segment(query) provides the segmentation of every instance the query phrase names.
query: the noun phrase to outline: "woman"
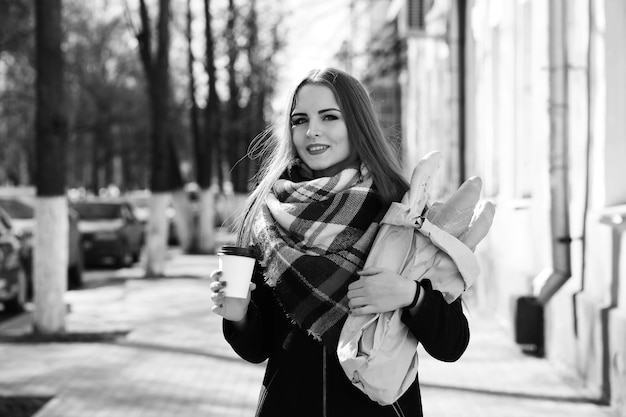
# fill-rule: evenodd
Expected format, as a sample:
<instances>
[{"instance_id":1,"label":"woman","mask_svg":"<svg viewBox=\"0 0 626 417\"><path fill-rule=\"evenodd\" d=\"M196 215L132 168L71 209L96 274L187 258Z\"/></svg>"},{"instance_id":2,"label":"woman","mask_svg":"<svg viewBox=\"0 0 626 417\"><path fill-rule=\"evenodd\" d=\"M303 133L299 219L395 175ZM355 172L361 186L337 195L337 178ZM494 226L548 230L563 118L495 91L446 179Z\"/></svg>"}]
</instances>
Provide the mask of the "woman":
<instances>
[{"instance_id":1,"label":"woman","mask_svg":"<svg viewBox=\"0 0 626 417\"><path fill-rule=\"evenodd\" d=\"M248 198L238 236L238 245L258 247L260 263L256 269L248 300L240 300L224 297L220 271L214 271L211 287L215 313L231 318L222 322L225 338L243 359L256 363L268 361L256 416L422 416L422 407L418 381L393 405L381 406L354 387L341 368L336 355L337 340L348 314L358 315L404 309L402 319L416 338L433 357L445 361L455 361L462 355L469 341L469 328L459 300L447 305L440 292L433 290L428 279L418 283L381 268L361 270L378 228L378 224L391 202L399 201L409 186L402 176L397 152L381 131L368 95L358 80L337 69L315 70L298 84L289 99L284 133L271 135L268 155L261 168L258 185ZM237 303L243 303L245 314L234 319L230 315Z\"/></svg>"}]
</instances>

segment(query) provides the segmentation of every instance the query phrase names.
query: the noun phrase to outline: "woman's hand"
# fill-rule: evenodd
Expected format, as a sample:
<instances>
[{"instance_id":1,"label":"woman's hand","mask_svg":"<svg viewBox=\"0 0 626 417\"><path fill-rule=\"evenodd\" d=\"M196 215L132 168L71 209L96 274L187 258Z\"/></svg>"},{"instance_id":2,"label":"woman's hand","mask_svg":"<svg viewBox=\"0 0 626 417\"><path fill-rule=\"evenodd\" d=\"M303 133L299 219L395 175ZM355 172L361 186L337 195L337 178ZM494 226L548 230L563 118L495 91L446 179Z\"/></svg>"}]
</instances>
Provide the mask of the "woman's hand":
<instances>
[{"instance_id":1,"label":"woman's hand","mask_svg":"<svg viewBox=\"0 0 626 417\"><path fill-rule=\"evenodd\" d=\"M220 270L215 270L210 274L210 278L213 282L210 284L211 298L214 304L212 311L230 321L237 322L241 322L245 319L251 295L251 291L256 288L256 284L251 283L247 298L246 299L229 297L225 296L224 289L227 285L227 281L221 281L222 271Z\"/></svg>"},{"instance_id":2,"label":"woman's hand","mask_svg":"<svg viewBox=\"0 0 626 417\"><path fill-rule=\"evenodd\" d=\"M417 282L403 277L387 269L374 267L370 267L358 272L361 278L348 286L348 293L350 312L355 315L360 315L393 311L411 304L417 290Z\"/></svg>"}]
</instances>

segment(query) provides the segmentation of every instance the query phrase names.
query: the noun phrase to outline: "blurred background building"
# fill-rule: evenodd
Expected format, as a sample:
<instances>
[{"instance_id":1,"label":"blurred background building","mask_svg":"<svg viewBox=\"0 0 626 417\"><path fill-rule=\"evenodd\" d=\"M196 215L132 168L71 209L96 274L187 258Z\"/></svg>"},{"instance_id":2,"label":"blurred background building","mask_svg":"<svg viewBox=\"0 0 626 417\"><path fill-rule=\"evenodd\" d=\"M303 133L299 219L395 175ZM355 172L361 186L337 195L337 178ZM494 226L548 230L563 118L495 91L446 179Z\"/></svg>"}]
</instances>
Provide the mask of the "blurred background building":
<instances>
[{"instance_id":1,"label":"blurred background building","mask_svg":"<svg viewBox=\"0 0 626 417\"><path fill-rule=\"evenodd\" d=\"M483 272L473 294L480 307L492 310L510 329L513 338L578 377L602 400L626 413L626 249L623 232L626 228L626 67L626 2L617 0L351 0L351 35L338 56L341 65L366 81L380 110L385 126L401 138L407 174L421 157L432 150L442 150L445 157L433 198L444 198L469 176L480 175L484 181L484 196L498 206L491 234L477 248Z\"/></svg>"}]
</instances>

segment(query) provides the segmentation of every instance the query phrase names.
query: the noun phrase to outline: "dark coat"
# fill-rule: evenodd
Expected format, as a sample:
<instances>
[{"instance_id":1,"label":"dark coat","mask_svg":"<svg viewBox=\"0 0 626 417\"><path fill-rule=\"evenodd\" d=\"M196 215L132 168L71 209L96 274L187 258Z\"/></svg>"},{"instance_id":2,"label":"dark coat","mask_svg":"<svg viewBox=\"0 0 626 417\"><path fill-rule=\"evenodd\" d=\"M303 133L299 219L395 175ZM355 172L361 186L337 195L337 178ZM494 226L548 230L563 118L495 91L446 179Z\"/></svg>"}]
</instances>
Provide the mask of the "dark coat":
<instances>
[{"instance_id":1,"label":"dark coat","mask_svg":"<svg viewBox=\"0 0 626 417\"><path fill-rule=\"evenodd\" d=\"M301 417L336 417L357 416L361 417L408 416L415 417L423 415L418 379L395 404L383 407L371 400L350 382L338 361L336 352L327 350L317 341L290 322L273 296L270 288L263 283L262 276L257 270L253 279L257 286L253 293L247 316L248 321L245 329L237 331L230 321L223 320L223 335L240 357L250 362L260 363L269 358L257 410L258 417L296 416ZM433 290L429 281L422 282L425 299L415 317L405 311L401 318L429 354L439 360L450 362L460 358L469 343L469 330L467 320L463 313L460 299L448 305L440 292Z\"/></svg>"}]
</instances>

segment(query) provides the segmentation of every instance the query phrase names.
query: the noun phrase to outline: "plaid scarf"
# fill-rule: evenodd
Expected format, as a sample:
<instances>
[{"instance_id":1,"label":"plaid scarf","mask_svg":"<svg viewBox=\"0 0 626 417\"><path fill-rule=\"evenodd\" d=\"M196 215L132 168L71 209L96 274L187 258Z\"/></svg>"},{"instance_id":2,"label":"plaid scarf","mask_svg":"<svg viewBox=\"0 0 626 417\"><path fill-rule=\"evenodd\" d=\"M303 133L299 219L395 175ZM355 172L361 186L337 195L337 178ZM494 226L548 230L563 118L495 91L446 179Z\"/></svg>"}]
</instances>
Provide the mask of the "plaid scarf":
<instances>
[{"instance_id":1,"label":"plaid scarf","mask_svg":"<svg viewBox=\"0 0 626 417\"><path fill-rule=\"evenodd\" d=\"M267 198L261 214L253 226L253 243L260 249L262 257L261 263L265 268L265 282L272 288L276 298L290 320L329 347L336 348L341 329L349 311L347 293L348 285L359 278L356 272L362 268L379 227L377 222L384 208L373 186L373 180L363 165L360 170L355 167L346 168L334 176L296 182L286 177L279 179L273 187L273 192Z\"/></svg>"}]
</instances>

